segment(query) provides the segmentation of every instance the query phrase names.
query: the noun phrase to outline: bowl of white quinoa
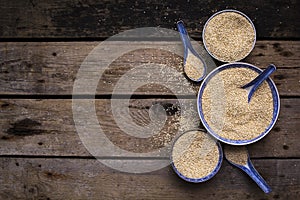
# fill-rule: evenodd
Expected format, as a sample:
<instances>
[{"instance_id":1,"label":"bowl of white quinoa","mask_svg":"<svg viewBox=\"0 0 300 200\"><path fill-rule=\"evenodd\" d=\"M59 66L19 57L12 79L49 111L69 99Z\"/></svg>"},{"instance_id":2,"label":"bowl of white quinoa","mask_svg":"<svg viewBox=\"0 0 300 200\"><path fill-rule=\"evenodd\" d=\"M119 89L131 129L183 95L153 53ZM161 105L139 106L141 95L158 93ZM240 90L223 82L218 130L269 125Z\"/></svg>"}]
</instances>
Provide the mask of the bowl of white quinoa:
<instances>
[{"instance_id":1,"label":"bowl of white quinoa","mask_svg":"<svg viewBox=\"0 0 300 200\"><path fill-rule=\"evenodd\" d=\"M199 130L190 130L177 137L173 144L171 156L171 165L177 175L184 180L188 182L197 183L204 182L212 178L219 170L221 166L223 159L223 153L222 148L219 141L215 140L212 136L205 131Z\"/></svg>"},{"instance_id":2,"label":"bowl of white quinoa","mask_svg":"<svg viewBox=\"0 0 300 200\"><path fill-rule=\"evenodd\" d=\"M204 26L202 34L203 42L205 48L212 57L222 62L232 62L239 61L243 59L250 54L254 47L256 40L256 31L254 25L249 17L243 13L237 10L227 9L218 12L212 15L207 21Z\"/></svg>"},{"instance_id":3,"label":"bowl of white quinoa","mask_svg":"<svg viewBox=\"0 0 300 200\"><path fill-rule=\"evenodd\" d=\"M197 100L198 113L203 125L210 134L218 140L225 143L233 145L244 145L256 142L266 136L275 124L279 115L280 103L279 94L275 84L270 78L266 79L255 92L249 103L248 100L248 92L246 89L242 89L241 87L252 80L259 75L262 71L261 69L248 63L237 62L222 65L214 70L205 78L200 87Z\"/></svg>"}]
</instances>

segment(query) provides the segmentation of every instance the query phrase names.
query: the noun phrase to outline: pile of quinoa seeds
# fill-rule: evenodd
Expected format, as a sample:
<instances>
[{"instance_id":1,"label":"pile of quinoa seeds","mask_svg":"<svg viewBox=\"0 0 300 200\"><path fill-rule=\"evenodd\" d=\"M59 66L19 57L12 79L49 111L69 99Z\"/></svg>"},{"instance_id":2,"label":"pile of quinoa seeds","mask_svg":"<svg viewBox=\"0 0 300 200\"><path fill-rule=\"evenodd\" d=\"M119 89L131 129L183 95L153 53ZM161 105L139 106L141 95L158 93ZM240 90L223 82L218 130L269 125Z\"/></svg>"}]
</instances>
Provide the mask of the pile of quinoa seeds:
<instances>
[{"instance_id":1,"label":"pile of quinoa seeds","mask_svg":"<svg viewBox=\"0 0 300 200\"><path fill-rule=\"evenodd\" d=\"M180 136L175 142L173 147L172 154L172 158L174 165L178 172L179 172L183 175L188 178L196 179L203 178L212 173L217 166L219 158L219 152L217 144L215 140L211 138L211 136L204 132L197 130L195 131L189 131Z\"/></svg>"},{"instance_id":2,"label":"pile of quinoa seeds","mask_svg":"<svg viewBox=\"0 0 300 200\"><path fill-rule=\"evenodd\" d=\"M248 68L238 67L233 68L228 68L221 71L211 78L204 89L202 100L202 109L205 120L211 129L217 134L223 138L233 140L251 140L261 135L271 123L273 116L273 99L271 89L266 81L257 89L251 99L250 103L248 103L248 91L240 87L248 83L256 77L258 73Z\"/></svg>"},{"instance_id":3,"label":"pile of quinoa seeds","mask_svg":"<svg viewBox=\"0 0 300 200\"><path fill-rule=\"evenodd\" d=\"M198 58L189 51L188 54L184 68L184 70L186 74L189 78L193 80L197 80L199 79L203 76L204 70L204 65L199 58Z\"/></svg>"},{"instance_id":4,"label":"pile of quinoa seeds","mask_svg":"<svg viewBox=\"0 0 300 200\"><path fill-rule=\"evenodd\" d=\"M244 146L238 146L226 145L224 149L224 153L227 159L228 160L234 164L243 165L243 166L247 164L248 158L248 152L246 147Z\"/></svg>"},{"instance_id":5,"label":"pile of quinoa seeds","mask_svg":"<svg viewBox=\"0 0 300 200\"><path fill-rule=\"evenodd\" d=\"M241 14L233 11L225 11L217 14L209 20L206 24L204 29L203 40L207 50L218 60L225 62L231 62L241 60L249 54L253 48L255 41L256 36L255 33L255 29L251 22L247 18Z\"/></svg>"}]
</instances>

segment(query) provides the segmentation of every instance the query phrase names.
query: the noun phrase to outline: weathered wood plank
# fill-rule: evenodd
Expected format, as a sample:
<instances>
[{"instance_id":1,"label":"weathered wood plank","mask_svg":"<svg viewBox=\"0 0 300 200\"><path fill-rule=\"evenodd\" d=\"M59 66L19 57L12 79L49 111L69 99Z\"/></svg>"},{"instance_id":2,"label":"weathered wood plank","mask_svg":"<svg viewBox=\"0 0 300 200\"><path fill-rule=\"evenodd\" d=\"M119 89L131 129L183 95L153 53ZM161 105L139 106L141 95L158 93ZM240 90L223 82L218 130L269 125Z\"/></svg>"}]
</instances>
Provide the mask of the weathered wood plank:
<instances>
[{"instance_id":1,"label":"weathered wood plank","mask_svg":"<svg viewBox=\"0 0 300 200\"><path fill-rule=\"evenodd\" d=\"M97 42L55 42L51 43L0 43L0 94L31 94L68 95L72 94L74 81L80 66L88 55L99 43ZM281 95L287 95L298 96L300 93L299 81L300 45L300 41L258 41L254 50L251 54L245 61L256 65L262 68L273 62L279 69L272 76L278 88ZM167 49L174 47L179 51L183 51L181 43L159 42L142 42L133 44L139 49L128 53L120 57L110 64L108 69L104 71L103 75L98 83L96 94L111 94L122 76L138 65L149 63L153 63L166 65L182 73L181 65L182 59L180 56L166 51L155 49L148 49L152 47L162 46ZM161 76L165 78L164 86L168 87L172 86L176 88L178 93L184 94L185 89L189 88L193 89L196 95L199 85L192 85L182 74L177 77L160 74L162 72L149 69L150 77L149 74L139 74L131 77L132 83L149 83L155 80L159 80ZM112 51L118 49L120 46L129 44L125 42L112 42L108 46L101 47L100 54L94 56L97 60L93 64L108 62L108 58ZM135 91L135 94L150 94L148 95L172 94L169 89L146 84ZM125 86L120 93L124 94L133 94ZM90 73L98 73L97 69ZM210 64L210 69L213 68L214 64Z\"/></svg>"},{"instance_id":2,"label":"weathered wood plank","mask_svg":"<svg viewBox=\"0 0 300 200\"><path fill-rule=\"evenodd\" d=\"M287 1L278 1L266 0L262 2L258 0L254 0L250 2L237 1L182 1L174 3L170 0L162 2L160 1L149 1L137 2L122 0L117 2L109 0L102 1L86 0L81 1L61 0L50 1L50 0L37 1L29 0L21 1L13 0L4 0L0 2L0 38L44 38L44 37L57 38L109 37L122 31L134 28L156 26L174 29L176 21L180 19L184 20L192 37L201 37L201 33L205 22L211 15L217 11L229 8L240 10L245 13L253 20L257 30L258 37L287 38L299 38L299 11L300 9L298 0Z\"/></svg>"},{"instance_id":3,"label":"weathered wood plank","mask_svg":"<svg viewBox=\"0 0 300 200\"><path fill-rule=\"evenodd\" d=\"M69 199L134 199L138 197L140 199L199 199L200 196L206 199L295 199L299 198L300 172L300 161L295 159L281 160L254 160L254 165L266 180L273 190L270 194L264 194L246 174L224 162L218 174L209 181L204 183L196 184L188 184L177 177L170 167L167 167L157 171L142 175L136 174L121 173L105 166L96 160L92 159L51 159L37 158L33 159L13 158L0 158L0 199L64 199L67 197Z\"/></svg>"},{"instance_id":4,"label":"weathered wood plank","mask_svg":"<svg viewBox=\"0 0 300 200\"><path fill-rule=\"evenodd\" d=\"M2 99L0 102L0 155L34 155L57 156L92 156L86 149L75 128L72 110L71 100L24 100ZM153 105L160 104L165 108L167 116L167 120L161 131L157 130L153 136L148 138L141 138L131 135L134 132L141 135L144 131L129 131L137 129L124 130L120 128L120 124L116 123L117 118L113 116L112 111L111 100L107 99L100 99L95 102L97 117L102 129L106 136L114 145L130 152L142 153L155 151L169 145L172 139L183 131L201 127L194 100L189 99L181 100L182 105L187 106L186 113L183 113L184 107L180 107L180 103L175 99L131 99L129 105L117 107L117 115L123 123L128 121L127 127L131 127L132 122L141 126L146 126L151 122L148 111ZM300 109L300 99L282 99L280 116L273 130L262 140L249 146L249 150L252 157L256 158L269 157L300 157L299 131ZM97 126L91 121L89 125L85 127L86 133L90 133ZM168 147L166 152L162 152L149 157L167 157L169 152ZM116 150L110 153L102 156L122 156ZM90 113L85 114L83 109L79 107L82 111L80 117L84 119L90 117ZM92 100L77 100L84 106ZM158 112L154 112L154 117L162 119ZM129 115L123 114L129 106ZM98 146L97 138L93 138ZM157 124L157 126L162 125L163 121ZM125 100L120 100L121 103L125 103Z\"/></svg>"}]
</instances>

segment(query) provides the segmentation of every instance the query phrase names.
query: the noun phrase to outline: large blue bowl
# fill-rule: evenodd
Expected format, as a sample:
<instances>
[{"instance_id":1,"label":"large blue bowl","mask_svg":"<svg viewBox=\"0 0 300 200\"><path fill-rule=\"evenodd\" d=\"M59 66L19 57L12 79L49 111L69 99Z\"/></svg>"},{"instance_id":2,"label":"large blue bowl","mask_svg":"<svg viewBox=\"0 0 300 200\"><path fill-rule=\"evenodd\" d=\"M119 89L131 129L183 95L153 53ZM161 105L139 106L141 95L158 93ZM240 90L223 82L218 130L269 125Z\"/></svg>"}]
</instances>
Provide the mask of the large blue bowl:
<instances>
[{"instance_id":1,"label":"large blue bowl","mask_svg":"<svg viewBox=\"0 0 300 200\"><path fill-rule=\"evenodd\" d=\"M257 137L250 140L233 140L222 137L212 130L205 119L202 109L202 96L205 88L207 84L210 80L213 77L218 73L223 70L230 68L248 68L258 73L260 73L263 71L261 69L253 65L247 63L237 62L235 63L231 63L225 64L215 69L205 78L200 87L198 95L197 102L198 113L203 125L210 134L218 140L225 143L233 145L245 145L253 143L261 139L268 134L275 124L277 120L279 113L280 107L280 103L279 94L277 89L276 86L273 81L269 78L266 80L268 84L271 89L273 100L273 115L271 123L269 125L264 132L263 132Z\"/></svg>"},{"instance_id":2,"label":"large blue bowl","mask_svg":"<svg viewBox=\"0 0 300 200\"><path fill-rule=\"evenodd\" d=\"M219 155L218 162L216 166L212 172L208 175L204 177L200 178L189 178L180 173L175 166L173 161L172 154L172 152L170 157L171 161L171 165L176 174L182 179L188 182L197 183L204 182L212 178L212 177L216 175L216 174L219 170L222 164L223 158L223 152L221 144L217 141L216 140L216 144L218 147ZM173 146L175 143L181 135L174 141ZM186 132L185 133L192 131L196 131L194 130L190 130ZM204 131L200 130L198 131L202 131L202 132ZM182 136L184 134L183 132Z\"/></svg>"}]
</instances>

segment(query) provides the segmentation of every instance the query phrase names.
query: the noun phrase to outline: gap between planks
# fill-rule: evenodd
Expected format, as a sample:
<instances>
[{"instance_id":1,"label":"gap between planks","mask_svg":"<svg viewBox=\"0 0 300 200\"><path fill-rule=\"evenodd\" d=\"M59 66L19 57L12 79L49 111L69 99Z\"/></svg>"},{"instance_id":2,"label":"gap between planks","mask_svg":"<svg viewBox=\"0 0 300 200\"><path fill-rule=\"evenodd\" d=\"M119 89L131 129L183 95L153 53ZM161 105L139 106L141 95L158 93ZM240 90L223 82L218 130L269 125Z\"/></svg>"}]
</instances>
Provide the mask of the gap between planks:
<instances>
[{"instance_id":1,"label":"gap between planks","mask_svg":"<svg viewBox=\"0 0 300 200\"><path fill-rule=\"evenodd\" d=\"M33 159L42 159L40 158L47 159L73 159L92 160L96 160L94 159L103 160L164 160L166 161L171 159L168 157L130 157L108 156L104 157L84 156L61 156L41 155L0 155L0 158L14 158ZM300 157L250 157L251 160L299 160L300 158ZM223 161L224 163L225 161L225 157Z\"/></svg>"}]
</instances>

